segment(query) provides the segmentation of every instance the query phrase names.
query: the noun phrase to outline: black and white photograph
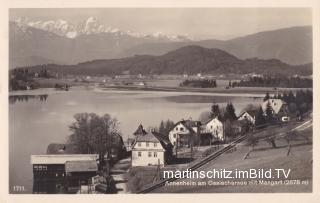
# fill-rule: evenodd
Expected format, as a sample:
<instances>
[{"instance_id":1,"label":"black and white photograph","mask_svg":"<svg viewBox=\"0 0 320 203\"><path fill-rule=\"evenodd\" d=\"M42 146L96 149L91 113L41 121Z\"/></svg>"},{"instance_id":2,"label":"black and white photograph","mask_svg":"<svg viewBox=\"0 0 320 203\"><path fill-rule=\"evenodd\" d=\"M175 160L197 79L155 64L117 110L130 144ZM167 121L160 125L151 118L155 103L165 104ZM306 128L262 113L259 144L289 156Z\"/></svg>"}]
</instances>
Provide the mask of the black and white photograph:
<instances>
[{"instance_id":1,"label":"black and white photograph","mask_svg":"<svg viewBox=\"0 0 320 203\"><path fill-rule=\"evenodd\" d=\"M314 42L313 9L308 7L182 7L35 8L8 8L8 67L2 67L8 73L8 165L9 181L7 186L9 194L156 194L185 193L312 193L314 188L313 95L313 50Z\"/></svg>"}]
</instances>

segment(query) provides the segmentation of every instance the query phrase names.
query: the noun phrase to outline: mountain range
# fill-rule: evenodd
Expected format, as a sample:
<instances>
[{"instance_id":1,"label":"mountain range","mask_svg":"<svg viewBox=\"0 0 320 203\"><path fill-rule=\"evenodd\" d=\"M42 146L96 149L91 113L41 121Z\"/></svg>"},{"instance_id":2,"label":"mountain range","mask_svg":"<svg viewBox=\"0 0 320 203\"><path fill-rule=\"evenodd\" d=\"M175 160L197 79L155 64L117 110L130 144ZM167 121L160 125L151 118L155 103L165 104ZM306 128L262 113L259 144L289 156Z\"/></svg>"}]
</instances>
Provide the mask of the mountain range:
<instances>
[{"instance_id":1,"label":"mountain range","mask_svg":"<svg viewBox=\"0 0 320 203\"><path fill-rule=\"evenodd\" d=\"M88 75L103 75L136 74L195 74L199 73L214 74L239 74L256 73L260 74L307 75L312 74L312 64L298 65L289 65L277 59L261 59L255 58L242 60L220 49L210 49L192 45L193 46L186 46L159 56L145 55L140 55L119 59L113 59L95 60L77 64L75 65L58 65L54 64L33 66L28 68L32 71L40 71L44 68L50 71L57 72L61 74Z\"/></svg>"},{"instance_id":2,"label":"mountain range","mask_svg":"<svg viewBox=\"0 0 320 203\"><path fill-rule=\"evenodd\" d=\"M73 24L63 20L33 21L23 18L9 22L9 64L10 68L43 64L51 64L70 65L100 59L105 59L136 58L132 56L151 55L160 56L183 47L195 45L210 49L214 48L223 50L242 60L250 58L271 59L278 59L288 64L295 65L306 64L312 62L312 28L307 26L305 27L295 27L257 33L229 40L204 40L196 41L185 35L169 35L162 33L138 33L130 31L125 31L115 28L107 27L99 23L97 19L91 17L77 24Z\"/></svg>"}]
</instances>

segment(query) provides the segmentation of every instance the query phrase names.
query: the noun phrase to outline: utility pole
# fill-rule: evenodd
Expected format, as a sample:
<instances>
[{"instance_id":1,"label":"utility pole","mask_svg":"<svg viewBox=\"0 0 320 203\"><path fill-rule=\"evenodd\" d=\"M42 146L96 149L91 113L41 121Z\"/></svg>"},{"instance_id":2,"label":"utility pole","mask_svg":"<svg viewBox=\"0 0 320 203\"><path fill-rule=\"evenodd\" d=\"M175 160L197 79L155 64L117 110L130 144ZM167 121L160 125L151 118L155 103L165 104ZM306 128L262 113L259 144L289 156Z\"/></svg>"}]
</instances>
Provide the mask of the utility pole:
<instances>
[{"instance_id":1,"label":"utility pole","mask_svg":"<svg viewBox=\"0 0 320 203\"><path fill-rule=\"evenodd\" d=\"M194 133L192 133L190 139L191 137L191 143L190 141L191 148L191 152L190 156L192 157L190 157L192 160L193 156L193 142L194 138L193 140L194 136Z\"/></svg>"},{"instance_id":2,"label":"utility pole","mask_svg":"<svg viewBox=\"0 0 320 203\"><path fill-rule=\"evenodd\" d=\"M178 147L179 135L177 135L176 144L176 158L178 158Z\"/></svg>"}]
</instances>

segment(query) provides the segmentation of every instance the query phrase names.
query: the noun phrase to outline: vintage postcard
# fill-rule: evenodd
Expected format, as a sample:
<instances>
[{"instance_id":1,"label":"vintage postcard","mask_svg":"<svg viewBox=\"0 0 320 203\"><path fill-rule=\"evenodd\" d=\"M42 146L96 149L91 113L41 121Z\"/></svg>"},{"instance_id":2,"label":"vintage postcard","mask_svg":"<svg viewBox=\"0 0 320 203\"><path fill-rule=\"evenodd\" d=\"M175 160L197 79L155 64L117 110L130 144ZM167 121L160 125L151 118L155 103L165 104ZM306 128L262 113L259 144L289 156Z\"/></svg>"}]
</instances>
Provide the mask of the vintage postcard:
<instances>
[{"instance_id":1,"label":"vintage postcard","mask_svg":"<svg viewBox=\"0 0 320 203\"><path fill-rule=\"evenodd\" d=\"M314 115L314 84L315 76L314 53L315 39L314 32L315 8L306 6L290 7L140 7L82 7L44 8L14 7L8 8L7 24L8 28L8 67L2 67L7 75L8 131L8 151L8 183L6 187L9 194L57 194L159 194L184 193L188 194L243 193L298 193L313 194L315 190L314 151Z\"/></svg>"}]
</instances>

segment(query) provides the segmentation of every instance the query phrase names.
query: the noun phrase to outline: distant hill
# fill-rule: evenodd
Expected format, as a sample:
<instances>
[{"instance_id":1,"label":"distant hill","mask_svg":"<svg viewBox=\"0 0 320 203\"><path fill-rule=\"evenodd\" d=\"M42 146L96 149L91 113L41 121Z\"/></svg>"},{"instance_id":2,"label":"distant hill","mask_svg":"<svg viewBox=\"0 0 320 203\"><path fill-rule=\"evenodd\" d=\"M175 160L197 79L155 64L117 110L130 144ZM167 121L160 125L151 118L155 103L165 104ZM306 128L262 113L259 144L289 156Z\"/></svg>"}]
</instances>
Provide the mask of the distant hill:
<instances>
[{"instance_id":1,"label":"distant hill","mask_svg":"<svg viewBox=\"0 0 320 203\"><path fill-rule=\"evenodd\" d=\"M120 59L100 60L96 60L78 64L76 65L55 65L37 66L29 67L30 70L38 71L44 68L66 74L93 75L103 74L116 75L125 72L132 74L193 74L200 73L223 74L239 73L237 74L256 73L263 74L306 75L312 74L312 65L310 64L294 66L284 63L277 59L269 59L267 60L255 58L242 60L220 49L210 49L197 46L186 46L160 56L142 55Z\"/></svg>"},{"instance_id":2,"label":"distant hill","mask_svg":"<svg viewBox=\"0 0 320 203\"><path fill-rule=\"evenodd\" d=\"M286 63L294 65L304 64L312 62L312 27L308 26L303 26L301 27L294 27L270 31L261 32L254 34L225 41L219 40L209 40L190 42L161 43L145 44L140 44L125 50L123 56L138 54L142 54L161 55L178 48L189 45L196 45L208 48L216 48L221 49L230 53L241 59L253 58L255 57L263 59L278 59Z\"/></svg>"},{"instance_id":3,"label":"distant hill","mask_svg":"<svg viewBox=\"0 0 320 203\"><path fill-rule=\"evenodd\" d=\"M113 59L131 57L137 55L157 55L159 56L182 47L193 45L200 46L207 48L215 48L223 50L241 59L245 59L255 57L263 59L278 59L286 63L294 65L312 63L312 27L295 27L271 31L262 32L246 36L224 41L218 40L193 41L185 38L171 38L164 35L133 35L135 34L120 31L96 32L91 32L84 34L80 34L72 38L57 32L57 30L44 29L40 25L31 27L27 24L20 24L16 22L9 22L9 65L11 69L18 66L36 65L50 63L56 63L69 65L96 59ZM70 31L68 34L74 33Z\"/></svg>"}]
</instances>

